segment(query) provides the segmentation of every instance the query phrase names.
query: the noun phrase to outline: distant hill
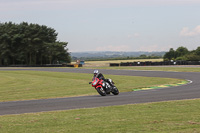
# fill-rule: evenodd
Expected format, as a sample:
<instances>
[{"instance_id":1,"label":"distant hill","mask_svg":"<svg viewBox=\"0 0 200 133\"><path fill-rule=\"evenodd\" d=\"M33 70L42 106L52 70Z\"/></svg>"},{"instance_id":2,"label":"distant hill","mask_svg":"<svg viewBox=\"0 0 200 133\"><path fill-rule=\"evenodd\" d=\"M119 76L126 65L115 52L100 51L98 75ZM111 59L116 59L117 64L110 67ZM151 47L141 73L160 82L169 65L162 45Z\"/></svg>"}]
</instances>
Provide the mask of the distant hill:
<instances>
[{"instance_id":1,"label":"distant hill","mask_svg":"<svg viewBox=\"0 0 200 133\"><path fill-rule=\"evenodd\" d=\"M166 52L165 51L159 52L146 52L142 51L134 52L124 52L108 51L104 51L102 52L71 52L71 57L74 58L110 58L125 57L138 57L142 55L150 56L154 55L152 56L158 56L162 57Z\"/></svg>"}]
</instances>

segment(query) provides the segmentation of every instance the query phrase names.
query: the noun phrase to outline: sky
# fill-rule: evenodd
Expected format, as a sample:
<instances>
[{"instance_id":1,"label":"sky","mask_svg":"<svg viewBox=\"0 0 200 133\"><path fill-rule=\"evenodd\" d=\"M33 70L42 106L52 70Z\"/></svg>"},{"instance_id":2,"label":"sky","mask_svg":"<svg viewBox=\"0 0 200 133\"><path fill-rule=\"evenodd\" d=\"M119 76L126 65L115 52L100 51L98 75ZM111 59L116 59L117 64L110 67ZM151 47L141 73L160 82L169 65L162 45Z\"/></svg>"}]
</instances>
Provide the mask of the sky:
<instances>
[{"instance_id":1,"label":"sky","mask_svg":"<svg viewBox=\"0 0 200 133\"><path fill-rule=\"evenodd\" d=\"M58 34L57 41L68 42L68 47L69 52L103 51L150 51L148 52L157 51L169 51L170 48L176 49L181 46L186 47L190 50L194 50L200 46L200 0L0 0L0 23L11 22L18 24L22 22L35 23L41 25L45 25L54 29L55 29Z\"/></svg>"}]
</instances>

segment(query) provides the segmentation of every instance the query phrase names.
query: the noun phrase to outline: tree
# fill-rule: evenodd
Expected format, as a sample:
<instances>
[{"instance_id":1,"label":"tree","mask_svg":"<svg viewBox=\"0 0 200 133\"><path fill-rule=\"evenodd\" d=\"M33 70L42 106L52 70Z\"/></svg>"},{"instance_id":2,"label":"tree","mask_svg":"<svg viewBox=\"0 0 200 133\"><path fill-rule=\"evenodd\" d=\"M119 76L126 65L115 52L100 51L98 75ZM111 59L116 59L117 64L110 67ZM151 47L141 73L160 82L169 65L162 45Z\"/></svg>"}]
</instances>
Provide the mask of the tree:
<instances>
[{"instance_id":1,"label":"tree","mask_svg":"<svg viewBox=\"0 0 200 133\"><path fill-rule=\"evenodd\" d=\"M177 48L175 52L171 47L168 53L167 51L164 56L164 60L179 60L194 61L200 61L200 47L199 47L195 50L189 51L186 47L182 47L182 46L178 48Z\"/></svg>"},{"instance_id":2,"label":"tree","mask_svg":"<svg viewBox=\"0 0 200 133\"><path fill-rule=\"evenodd\" d=\"M186 55L185 54L186 60L191 61L200 61L200 48L199 46L196 50L190 51L190 53Z\"/></svg>"},{"instance_id":3,"label":"tree","mask_svg":"<svg viewBox=\"0 0 200 133\"><path fill-rule=\"evenodd\" d=\"M195 50L195 54L200 56L200 47L199 47Z\"/></svg>"},{"instance_id":4,"label":"tree","mask_svg":"<svg viewBox=\"0 0 200 133\"><path fill-rule=\"evenodd\" d=\"M164 60L174 60L176 57L176 53L173 48L170 48L169 52L166 52L164 56Z\"/></svg>"},{"instance_id":5,"label":"tree","mask_svg":"<svg viewBox=\"0 0 200 133\"><path fill-rule=\"evenodd\" d=\"M200 56L192 53L185 56L185 57L187 61L199 61L200 60Z\"/></svg>"},{"instance_id":6,"label":"tree","mask_svg":"<svg viewBox=\"0 0 200 133\"><path fill-rule=\"evenodd\" d=\"M189 53L188 49L186 47L180 46L182 47L177 48L176 53L176 57L180 57L185 55Z\"/></svg>"},{"instance_id":7,"label":"tree","mask_svg":"<svg viewBox=\"0 0 200 133\"><path fill-rule=\"evenodd\" d=\"M27 64L31 65L51 63L63 61L64 62L71 62L67 47L68 42L61 42L57 41L57 37L58 33L52 28L48 27L44 25L33 24L29 24L25 22L23 22L19 24L15 24L11 22L7 22L9 23L0 23L0 65L23 64Z\"/></svg>"}]
</instances>

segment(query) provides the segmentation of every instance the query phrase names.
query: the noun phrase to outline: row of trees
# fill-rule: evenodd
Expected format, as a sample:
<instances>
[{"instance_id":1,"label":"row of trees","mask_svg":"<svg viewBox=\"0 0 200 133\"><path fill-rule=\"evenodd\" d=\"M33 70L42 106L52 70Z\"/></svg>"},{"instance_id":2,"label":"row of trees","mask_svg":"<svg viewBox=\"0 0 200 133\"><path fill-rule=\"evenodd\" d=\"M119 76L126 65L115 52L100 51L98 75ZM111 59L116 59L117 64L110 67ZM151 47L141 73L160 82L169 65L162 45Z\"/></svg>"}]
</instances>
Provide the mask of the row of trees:
<instances>
[{"instance_id":1,"label":"row of trees","mask_svg":"<svg viewBox=\"0 0 200 133\"><path fill-rule=\"evenodd\" d=\"M166 52L164 56L164 60L177 60L192 61L200 61L200 47L199 47L195 50L190 51L185 47L182 46L180 47L175 50L172 48L170 48L169 52Z\"/></svg>"},{"instance_id":2,"label":"row of trees","mask_svg":"<svg viewBox=\"0 0 200 133\"><path fill-rule=\"evenodd\" d=\"M63 42L57 41L57 35L58 35L54 29L46 26L45 25L31 24L24 22L17 24L11 22L5 23L0 23L0 65L11 65L22 64L26 65L51 64L66 62L66 63L71 61L70 55L69 55L67 47L68 42Z\"/></svg>"}]
</instances>

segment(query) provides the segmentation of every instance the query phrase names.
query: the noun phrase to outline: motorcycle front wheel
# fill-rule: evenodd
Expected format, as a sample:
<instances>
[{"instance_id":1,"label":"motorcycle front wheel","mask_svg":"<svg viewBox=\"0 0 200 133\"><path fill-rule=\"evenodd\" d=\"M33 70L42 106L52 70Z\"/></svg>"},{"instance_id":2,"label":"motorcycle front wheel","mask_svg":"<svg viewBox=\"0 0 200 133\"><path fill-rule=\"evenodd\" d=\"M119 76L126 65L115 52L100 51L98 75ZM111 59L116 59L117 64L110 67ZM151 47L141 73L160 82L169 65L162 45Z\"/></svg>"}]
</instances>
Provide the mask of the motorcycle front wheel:
<instances>
[{"instance_id":1,"label":"motorcycle front wheel","mask_svg":"<svg viewBox=\"0 0 200 133\"><path fill-rule=\"evenodd\" d=\"M106 93L103 88L98 87L97 89L96 87L97 92L102 96L106 96Z\"/></svg>"}]
</instances>

